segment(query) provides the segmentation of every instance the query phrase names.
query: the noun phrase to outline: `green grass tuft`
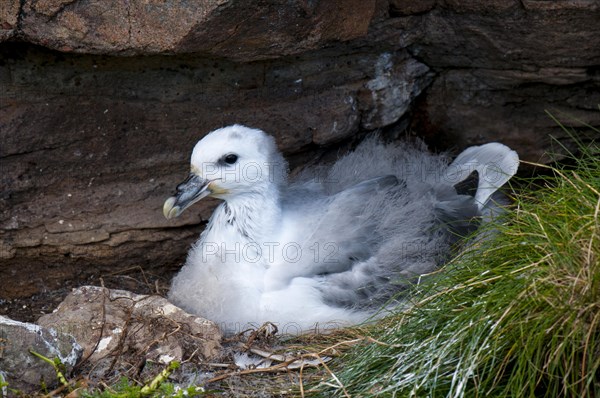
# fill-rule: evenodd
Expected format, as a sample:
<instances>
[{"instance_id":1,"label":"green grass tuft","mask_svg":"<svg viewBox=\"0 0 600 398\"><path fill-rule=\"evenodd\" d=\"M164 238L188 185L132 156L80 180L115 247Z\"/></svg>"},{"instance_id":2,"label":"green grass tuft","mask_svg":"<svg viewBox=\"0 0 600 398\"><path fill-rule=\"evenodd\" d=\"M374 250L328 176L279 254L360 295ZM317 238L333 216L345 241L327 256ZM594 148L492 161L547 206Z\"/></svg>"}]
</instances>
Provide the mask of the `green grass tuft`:
<instances>
[{"instance_id":1,"label":"green grass tuft","mask_svg":"<svg viewBox=\"0 0 600 398\"><path fill-rule=\"evenodd\" d=\"M331 369L337 379L322 385L321 394L325 396L468 397L600 397L600 161L595 147L575 161L576 167L555 168L528 197L518 197L515 207L492 226L495 230L491 239L482 239L419 287L413 306L388 318L371 330L371 337L381 343L365 344L353 349L337 361L338 368Z\"/></svg>"}]
</instances>

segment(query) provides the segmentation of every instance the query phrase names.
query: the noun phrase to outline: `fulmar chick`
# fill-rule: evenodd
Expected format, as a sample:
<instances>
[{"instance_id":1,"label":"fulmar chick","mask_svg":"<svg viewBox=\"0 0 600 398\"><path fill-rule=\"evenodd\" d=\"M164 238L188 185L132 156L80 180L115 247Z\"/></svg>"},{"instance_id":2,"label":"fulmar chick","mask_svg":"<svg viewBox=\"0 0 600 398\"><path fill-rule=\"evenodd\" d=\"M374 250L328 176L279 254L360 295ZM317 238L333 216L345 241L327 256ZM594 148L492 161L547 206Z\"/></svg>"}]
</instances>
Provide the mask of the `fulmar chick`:
<instances>
[{"instance_id":1,"label":"fulmar chick","mask_svg":"<svg viewBox=\"0 0 600 398\"><path fill-rule=\"evenodd\" d=\"M170 300L187 311L215 321L229 334L269 321L276 324L282 333L297 333L361 323L373 315L416 276L433 271L448 255L453 242L474 230L484 214L495 206L490 196L516 173L518 165L518 154L502 144L494 143L468 148L449 165L445 157L429 153L423 147L405 144L384 144L376 137L366 139L355 150L336 161L332 166L308 169L292 181L288 181L288 167L273 138L260 130L236 125L213 131L200 140L193 149L190 175L163 205L166 218L175 217L206 195L223 200L213 213L205 230L189 252L186 263L174 279L169 295Z\"/></svg>"}]
</instances>

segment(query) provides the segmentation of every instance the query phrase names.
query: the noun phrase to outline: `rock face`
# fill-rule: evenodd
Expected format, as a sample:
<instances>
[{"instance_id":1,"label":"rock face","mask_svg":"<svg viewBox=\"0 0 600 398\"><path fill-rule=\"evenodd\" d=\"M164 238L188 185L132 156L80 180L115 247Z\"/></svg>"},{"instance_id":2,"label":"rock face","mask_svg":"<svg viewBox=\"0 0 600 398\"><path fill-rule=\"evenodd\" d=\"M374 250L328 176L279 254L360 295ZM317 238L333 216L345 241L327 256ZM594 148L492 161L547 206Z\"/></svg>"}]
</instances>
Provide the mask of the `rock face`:
<instances>
[{"instance_id":1,"label":"rock face","mask_svg":"<svg viewBox=\"0 0 600 398\"><path fill-rule=\"evenodd\" d=\"M84 286L76 289L68 295L55 312L40 317L37 324L72 334L83 349L83 362L77 366L91 367L95 376L102 377L114 370L129 370L132 364L138 364L139 369L143 367L146 361L166 365L173 361L197 361L213 359L220 354L221 333L218 327L211 321L186 313L160 296L140 295L121 290L114 290L91 286Z\"/></svg>"},{"instance_id":2,"label":"rock face","mask_svg":"<svg viewBox=\"0 0 600 398\"><path fill-rule=\"evenodd\" d=\"M439 73L434 83L423 98L421 110L427 127L422 126L421 131L430 129L432 134L441 133L460 147L487 141L502 140L519 151L522 159L538 162L549 161L544 154L548 150L557 152L550 135L562 142L569 139L545 111L551 112L567 124L581 127L583 122L596 127L600 124L600 89L600 35L600 3L596 1L577 0L571 1L520 1L508 0L486 1L447 0L439 3L437 8L419 17L423 40L415 41L410 47L411 54Z\"/></svg>"},{"instance_id":3,"label":"rock face","mask_svg":"<svg viewBox=\"0 0 600 398\"><path fill-rule=\"evenodd\" d=\"M54 329L42 327L34 324L18 322L0 315L0 379L4 379L10 389L18 390L24 393L39 391L43 383L50 387L55 386L58 382L55 369L49 364L31 354L30 349L52 360L58 358L65 367L67 377L81 356L82 350L71 335L58 332Z\"/></svg>"},{"instance_id":4,"label":"rock face","mask_svg":"<svg viewBox=\"0 0 600 398\"><path fill-rule=\"evenodd\" d=\"M194 0L181 3L156 0L145 1L95 0L90 1L76 0L32 1L26 0L22 12L21 33L27 41L63 51L106 54L131 55L162 53L204 53L246 61L296 54L336 41L343 41L362 36L366 33L375 8L375 0L314 1L302 2L249 2L237 0Z\"/></svg>"},{"instance_id":5,"label":"rock face","mask_svg":"<svg viewBox=\"0 0 600 398\"><path fill-rule=\"evenodd\" d=\"M67 280L86 281L88 277L136 267L165 276L165 267L181 263L190 244L196 239L215 202L203 202L175 222L163 219L160 207L186 173L191 147L204 133L227 124L242 123L273 133L294 167L313 161L329 149L333 153L356 136L378 128L391 136L408 127L438 149L460 148L489 141L500 141L516 149L524 160L546 162L545 150L556 150L550 136L570 147L569 137L544 111L550 111L568 126L600 125L600 5L594 0L543 1L539 0L432 0L416 2L403 0L262 2L224 0L179 2L96 0L3 0L0 10L0 185L0 280L11 280L0 287L0 297L23 297L55 291Z\"/></svg>"},{"instance_id":6,"label":"rock face","mask_svg":"<svg viewBox=\"0 0 600 398\"><path fill-rule=\"evenodd\" d=\"M0 41L6 40L10 38L14 35L18 28L18 22L20 11L20 0L5 0L0 7Z\"/></svg>"}]
</instances>

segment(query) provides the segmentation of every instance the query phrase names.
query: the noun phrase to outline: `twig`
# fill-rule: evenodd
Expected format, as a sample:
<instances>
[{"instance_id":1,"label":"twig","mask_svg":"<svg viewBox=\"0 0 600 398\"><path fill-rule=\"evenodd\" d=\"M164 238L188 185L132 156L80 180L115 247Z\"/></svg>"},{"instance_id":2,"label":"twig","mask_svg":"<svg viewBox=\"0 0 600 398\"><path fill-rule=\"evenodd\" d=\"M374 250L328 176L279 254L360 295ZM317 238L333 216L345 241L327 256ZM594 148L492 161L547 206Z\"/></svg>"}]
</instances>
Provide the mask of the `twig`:
<instances>
[{"instance_id":1,"label":"twig","mask_svg":"<svg viewBox=\"0 0 600 398\"><path fill-rule=\"evenodd\" d=\"M128 309L127 314L127 318L124 324L116 347L112 350L110 354L114 356L108 369L107 373L111 373L123 353L125 346L126 339L129 335L129 330L130 324L132 320L135 304L134 302L134 306ZM122 298L121 296L110 301L115 301L118 299Z\"/></svg>"},{"instance_id":2,"label":"twig","mask_svg":"<svg viewBox=\"0 0 600 398\"><path fill-rule=\"evenodd\" d=\"M229 368L233 365L230 364L220 363L204 363L201 365L209 367L225 368Z\"/></svg>"},{"instance_id":3,"label":"twig","mask_svg":"<svg viewBox=\"0 0 600 398\"><path fill-rule=\"evenodd\" d=\"M284 362L265 368L260 368L248 369L226 373L212 378L204 383L207 384L222 380L228 378L232 376L249 374L258 373L269 373L277 371L286 370L288 365L298 360L298 358L293 358L288 361Z\"/></svg>"},{"instance_id":4,"label":"twig","mask_svg":"<svg viewBox=\"0 0 600 398\"><path fill-rule=\"evenodd\" d=\"M73 372L76 372L84 363L88 361L90 357L94 354L98 347L103 336L106 322L106 289L104 285L104 281L101 277L100 280L103 294L102 297L102 318L99 336L94 346L90 351L87 356L76 364L73 369Z\"/></svg>"},{"instance_id":5,"label":"twig","mask_svg":"<svg viewBox=\"0 0 600 398\"><path fill-rule=\"evenodd\" d=\"M342 390L344 394L347 398L351 398L342 382L339 379L331 370L318 354L307 354L310 356L315 356L321 363L326 370L330 375L338 384L338 385Z\"/></svg>"}]
</instances>

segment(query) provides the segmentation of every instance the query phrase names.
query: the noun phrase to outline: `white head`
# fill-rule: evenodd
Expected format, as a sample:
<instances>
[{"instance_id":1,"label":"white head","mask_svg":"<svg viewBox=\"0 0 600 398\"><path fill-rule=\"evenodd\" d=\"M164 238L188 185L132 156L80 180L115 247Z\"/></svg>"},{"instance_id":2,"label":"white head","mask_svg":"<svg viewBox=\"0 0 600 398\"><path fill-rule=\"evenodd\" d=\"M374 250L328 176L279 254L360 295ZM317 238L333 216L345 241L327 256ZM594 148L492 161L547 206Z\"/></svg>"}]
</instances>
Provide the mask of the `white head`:
<instances>
[{"instance_id":1,"label":"white head","mask_svg":"<svg viewBox=\"0 0 600 398\"><path fill-rule=\"evenodd\" d=\"M271 194L278 191L280 186L287 180L287 164L277 149L274 139L262 131L239 125L233 125L213 131L200 140L194 147L191 158L191 172L187 180L177 187L177 195L166 200L163 210L167 218L176 217L187 207L206 196L210 196L229 201L242 195Z\"/></svg>"}]
</instances>

